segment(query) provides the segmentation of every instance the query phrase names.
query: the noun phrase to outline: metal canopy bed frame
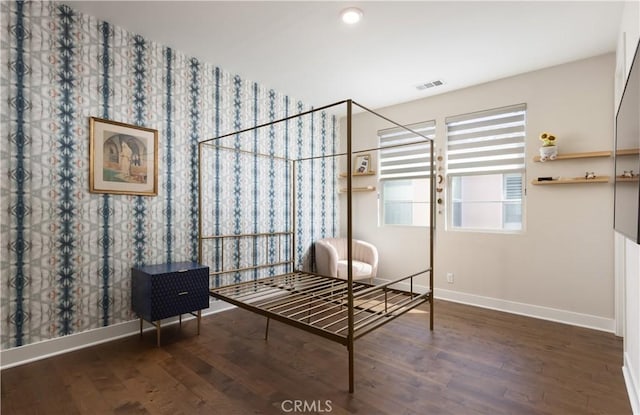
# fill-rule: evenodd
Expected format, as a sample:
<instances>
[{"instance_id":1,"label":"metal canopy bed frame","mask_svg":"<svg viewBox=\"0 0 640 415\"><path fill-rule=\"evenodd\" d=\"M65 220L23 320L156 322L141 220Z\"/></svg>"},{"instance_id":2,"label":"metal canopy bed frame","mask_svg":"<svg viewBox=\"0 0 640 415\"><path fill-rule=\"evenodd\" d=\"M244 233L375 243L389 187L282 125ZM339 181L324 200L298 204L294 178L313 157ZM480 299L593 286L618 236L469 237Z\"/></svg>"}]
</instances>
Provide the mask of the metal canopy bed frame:
<instances>
[{"instance_id":1,"label":"metal canopy bed frame","mask_svg":"<svg viewBox=\"0 0 640 415\"><path fill-rule=\"evenodd\" d=\"M348 260L346 280L295 269L295 174L292 174L291 208L293 231L224 235L214 235L204 234L202 213L203 209L203 146L221 145L215 141L295 119L319 111L346 104L346 152L296 159L280 159L292 163L295 172L296 163L320 158L345 156L347 172L352 172L352 159L354 154L382 150L380 148L352 151L352 113L355 106L419 137L430 142L430 193L432 202L436 200L435 190L434 147L433 139L416 132L350 100L345 100L336 103L200 142L198 150L199 162L199 260L206 265L207 260L203 258L203 243L214 240L223 250L226 242L233 241L232 249L240 249L243 240L250 240L254 244L277 245L279 254L273 262L226 269L224 263L216 269L210 266L212 276L284 265L285 273L273 276L211 288L210 296L267 317L265 335L267 340L270 318L345 345L348 350L349 392L354 393L354 344L355 340L422 304L429 303L429 327L433 330L434 315L433 300L433 274L435 215L435 203L430 204L429 221L429 263L426 269L377 285L354 280L352 262L352 174L346 174L347 227L346 231ZM422 275L428 275L429 289L425 292L415 292L413 279ZM283 255L281 247L284 240L292 249ZM247 152L236 148L226 147L230 152ZM253 153L274 159L274 155ZM396 288L398 283L409 288Z\"/></svg>"}]
</instances>

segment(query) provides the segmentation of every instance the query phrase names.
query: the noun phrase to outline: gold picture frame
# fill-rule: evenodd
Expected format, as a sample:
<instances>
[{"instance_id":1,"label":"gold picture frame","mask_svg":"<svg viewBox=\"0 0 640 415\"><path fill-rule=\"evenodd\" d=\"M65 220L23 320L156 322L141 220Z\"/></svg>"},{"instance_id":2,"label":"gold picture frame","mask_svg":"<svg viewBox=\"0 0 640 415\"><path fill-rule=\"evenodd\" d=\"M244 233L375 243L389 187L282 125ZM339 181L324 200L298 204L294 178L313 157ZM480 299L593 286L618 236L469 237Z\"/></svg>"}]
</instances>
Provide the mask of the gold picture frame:
<instances>
[{"instance_id":1,"label":"gold picture frame","mask_svg":"<svg viewBox=\"0 0 640 415\"><path fill-rule=\"evenodd\" d=\"M158 196L158 130L137 126L90 116L90 151L89 192L94 193L123 194L128 195Z\"/></svg>"},{"instance_id":2,"label":"gold picture frame","mask_svg":"<svg viewBox=\"0 0 640 415\"><path fill-rule=\"evenodd\" d=\"M353 175L366 175L371 174L371 154L360 154L355 157L353 168Z\"/></svg>"}]
</instances>

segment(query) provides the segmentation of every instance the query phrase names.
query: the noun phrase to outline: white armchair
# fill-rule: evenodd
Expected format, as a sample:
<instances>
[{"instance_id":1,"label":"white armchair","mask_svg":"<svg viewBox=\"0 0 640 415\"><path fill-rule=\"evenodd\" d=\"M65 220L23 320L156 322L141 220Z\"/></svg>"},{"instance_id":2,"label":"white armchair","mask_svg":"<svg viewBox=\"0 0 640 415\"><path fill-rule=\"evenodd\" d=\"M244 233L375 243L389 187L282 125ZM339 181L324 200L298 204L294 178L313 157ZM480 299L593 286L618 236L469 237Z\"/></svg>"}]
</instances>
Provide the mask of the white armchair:
<instances>
[{"instance_id":1,"label":"white armchair","mask_svg":"<svg viewBox=\"0 0 640 415\"><path fill-rule=\"evenodd\" d=\"M315 257L317 272L322 275L330 276L347 279L348 266L347 255L347 238L327 238L315 241ZM352 257L353 279L369 279L373 281L377 274L378 262L378 252L376 247L370 243L355 239L353 239Z\"/></svg>"}]
</instances>

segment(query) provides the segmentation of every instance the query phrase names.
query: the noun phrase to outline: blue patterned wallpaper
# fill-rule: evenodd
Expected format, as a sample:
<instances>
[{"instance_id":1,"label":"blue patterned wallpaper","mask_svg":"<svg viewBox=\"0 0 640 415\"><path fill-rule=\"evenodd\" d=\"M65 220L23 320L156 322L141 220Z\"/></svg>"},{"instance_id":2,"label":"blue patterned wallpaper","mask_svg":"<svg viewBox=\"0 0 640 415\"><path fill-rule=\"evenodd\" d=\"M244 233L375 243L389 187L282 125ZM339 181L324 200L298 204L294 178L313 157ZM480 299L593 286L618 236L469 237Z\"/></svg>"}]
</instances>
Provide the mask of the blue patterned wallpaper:
<instances>
[{"instance_id":1,"label":"blue patterned wallpaper","mask_svg":"<svg viewBox=\"0 0 640 415\"><path fill-rule=\"evenodd\" d=\"M301 102L112 25L53 2L0 2L3 35L0 43L2 62L0 73L2 144L0 151L1 232L3 245L0 307L2 350L135 319L130 309L130 267L137 265L197 259L198 205L198 141L311 109ZM213 173L207 184L221 197L204 218L215 233L283 231L290 227L290 175L296 174L297 243L296 261L301 264L313 239L337 234L336 165L330 158L299 165L295 173L277 161L218 150L212 156ZM89 116L100 117L159 130L159 193L157 197L89 194ZM312 117L255 135L249 147L268 154L302 155L331 153L337 146L338 133L335 117L316 112ZM256 261L255 249L239 247L239 261ZM277 254L270 246L268 256Z\"/></svg>"}]
</instances>

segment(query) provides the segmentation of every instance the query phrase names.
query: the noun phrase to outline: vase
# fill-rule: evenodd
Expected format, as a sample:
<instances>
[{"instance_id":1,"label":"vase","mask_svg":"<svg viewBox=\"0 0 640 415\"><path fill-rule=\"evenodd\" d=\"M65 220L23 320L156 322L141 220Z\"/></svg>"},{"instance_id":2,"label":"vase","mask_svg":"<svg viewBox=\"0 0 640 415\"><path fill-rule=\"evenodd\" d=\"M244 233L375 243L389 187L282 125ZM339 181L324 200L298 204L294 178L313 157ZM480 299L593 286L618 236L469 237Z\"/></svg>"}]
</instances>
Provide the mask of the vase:
<instances>
[{"instance_id":1,"label":"vase","mask_svg":"<svg viewBox=\"0 0 640 415\"><path fill-rule=\"evenodd\" d=\"M540 156L540 161L545 162L543 161L550 160L554 160L558 157L557 156L558 153L557 146L544 146L539 148Z\"/></svg>"}]
</instances>

